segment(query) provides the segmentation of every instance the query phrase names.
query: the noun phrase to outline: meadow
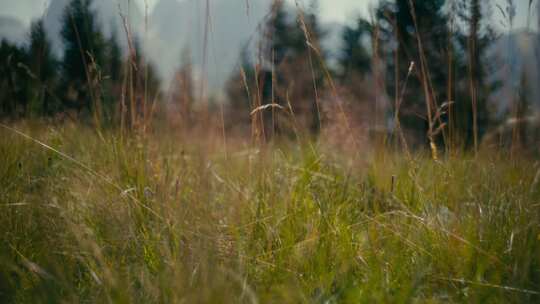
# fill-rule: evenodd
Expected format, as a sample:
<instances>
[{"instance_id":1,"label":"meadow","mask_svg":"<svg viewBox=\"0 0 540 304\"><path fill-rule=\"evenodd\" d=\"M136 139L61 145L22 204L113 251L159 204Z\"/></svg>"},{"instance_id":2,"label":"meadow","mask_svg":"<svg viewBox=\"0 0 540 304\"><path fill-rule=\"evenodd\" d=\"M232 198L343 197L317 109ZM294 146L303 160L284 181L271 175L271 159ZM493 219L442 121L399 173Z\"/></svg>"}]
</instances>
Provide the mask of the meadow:
<instances>
[{"instance_id":1,"label":"meadow","mask_svg":"<svg viewBox=\"0 0 540 304\"><path fill-rule=\"evenodd\" d=\"M149 24L147 3L144 12L144 33L132 28L129 0L126 13L118 3L117 29L105 34L91 0L70 0L60 13L62 54L54 54L47 22L48 13L30 25L26 45L0 40L0 303L540 303L540 165L538 152L540 116L534 91L533 48L540 59L540 41L536 31L514 32L515 2L508 0L505 7L478 0L450 1L405 0L379 1L369 20L360 16L342 27L340 49L325 50L326 27L319 22L316 3L306 11L301 5L275 0L245 46L221 92L214 96L208 83L209 65L225 65L208 57L213 26L210 1L205 1L201 42L202 62L193 62L187 47L169 79L161 79L144 47ZM521 45L505 57L497 53L513 43ZM492 25L506 20L504 35ZM531 22L534 1L529 1L527 23ZM492 21L491 10L503 15ZM252 0L244 2L248 15Z\"/></svg>"},{"instance_id":2,"label":"meadow","mask_svg":"<svg viewBox=\"0 0 540 304\"><path fill-rule=\"evenodd\" d=\"M347 155L320 141L306 140L301 143L284 141L258 145L238 143L225 148L201 137L181 141L171 132L149 131L145 134L110 130L102 131L76 124L50 124L29 121L0 127L0 303L305 303L430 303L453 302L478 303L534 303L540 301L540 166L534 159L486 149L477 154L445 155L436 160L419 150L408 157L381 146Z\"/></svg>"}]
</instances>

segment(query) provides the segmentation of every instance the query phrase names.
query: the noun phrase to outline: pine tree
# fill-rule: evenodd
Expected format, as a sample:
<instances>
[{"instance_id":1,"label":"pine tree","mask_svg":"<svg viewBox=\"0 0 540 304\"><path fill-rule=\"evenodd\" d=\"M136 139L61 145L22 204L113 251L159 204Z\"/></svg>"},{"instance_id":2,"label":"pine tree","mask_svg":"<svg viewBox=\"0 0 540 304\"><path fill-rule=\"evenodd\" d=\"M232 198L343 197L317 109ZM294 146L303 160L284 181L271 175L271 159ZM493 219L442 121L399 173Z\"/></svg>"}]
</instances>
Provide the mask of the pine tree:
<instances>
[{"instance_id":1,"label":"pine tree","mask_svg":"<svg viewBox=\"0 0 540 304\"><path fill-rule=\"evenodd\" d=\"M132 128L139 127L142 123L146 124L149 120L152 113L152 107L157 100L160 90L161 82L153 65L145 57L138 39L134 39L125 63L128 68L127 70L125 91L127 100L124 100L126 109L129 113L129 121Z\"/></svg>"},{"instance_id":2,"label":"pine tree","mask_svg":"<svg viewBox=\"0 0 540 304\"><path fill-rule=\"evenodd\" d=\"M158 75L157 71L154 65L148 59L145 55L142 49L140 42L136 39L134 43L135 53L136 80L137 90L141 96L145 99L148 104L154 102L157 97L160 90L161 84L161 80Z\"/></svg>"},{"instance_id":3,"label":"pine tree","mask_svg":"<svg viewBox=\"0 0 540 304\"><path fill-rule=\"evenodd\" d=\"M305 48L304 38L300 28L292 19L287 9L283 0L274 0L271 7L272 16L265 25L264 34L263 32L264 38L263 44L265 44L264 51L265 60L267 60L269 64L278 66L288 58L297 56L302 53Z\"/></svg>"},{"instance_id":4,"label":"pine tree","mask_svg":"<svg viewBox=\"0 0 540 304\"><path fill-rule=\"evenodd\" d=\"M105 65L104 69L105 75L101 88L102 97L104 108L104 114L107 121L112 122L113 118L116 117L120 109L120 103L122 92L122 79L124 75L122 70L124 61L123 51L119 44L115 30L113 30L110 37L106 40L105 59Z\"/></svg>"},{"instance_id":5,"label":"pine tree","mask_svg":"<svg viewBox=\"0 0 540 304\"><path fill-rule=\"evenodd\" d=\"M381 75L384 75L375 48L377 47L375 39L378 30L369 22L366 19L359 17L353 25L346 26L341 34L342 46L340 54L338 58L338 67L337 74L340 81L339 86L340 94L346 98L347 104L347 115L353 119L348 122L358 125L362 124L371 126L368 128L361 128L372 134L376 134L371 130L380 130L385 121L384 116L390 114L383 105L382 95L384 79ZM333 119L335 124L344 118L333 115Z\"/></svg>"},{"instance_id":6,"label":"pine tree","mask_svg":"<svg viewBox=\"0 0 540 304\"><path fill-rule=\"evenodd\" d=\"M35 114L42 115L50 115L59 109L59 101L54 93L56 88L58 75L56 71L58 63L53 54L51 44L46 34L42 20L38 20L31 25L30 34L30 41L28 49L28 55L29 81L31 89L30 104L30 111Z\"/></svg>"},{"instance_id":7,"label":"pine tree","mask_svg":"<svg viewBox=\"0 0 540 304\"><path fill-rule=\"evenodd\" d=\"M262 104L275 103L287 107L290 101L298 122L305 130L318 131L321 118L318 96L324 85L324 72L321 63L324 59L325 53L320 44L325 34L320 27L317 16L317 6L315 1L307 12L299 11L293 17L288 13L283 1L275 0L272 7L272 16L265 26L263 61L265 67L259 76L259 89L262 94ZM271 130L270 135L281 130L280 113L273 108L264 115L265 129Z\"/></svg>"},{"instance_id":8,"label":"pine tree","mask_svg":"<svg viewBox=\"0 0 540 304\"><path fill-rule=\"evenodd\" d=\"M376 11L379 45L380 57L387 63L386 82L387 91L390 97L395 100L402 99L401 110L400 108L402 126L412 135L416 138L421 138L424 143L430 127L428 122L432 120L436 107L447 100L446 87L448 74L445 68L447 63L448 29L448 17L444 10L445 0L382 0ZM412 62L415 66L408 80L405 90L403 90L404 82L409 72Z\"/></svg>"},{"instance_id":9,"label":"pine tree","mask_svg":"<svg viewBox=\"0 0 540 304\"><path fill-rule=\"evenodd\" d=\"M173 101L177 107L183 127L187 128L191 127L192 119L192 108L194 101L194 86L191 54L189 48L185 48L182 52L181 59L181 65L175 75L172 96Z\"/></svg>"},{"instance_id":10,"label":"pine tree","mask_svg":"<svg viewBox=\"0 0 540 304\"><path fill-rule=\"evenodd\" d=\"M289 133L293 128L290 116L286 113L290 103L296 118L294 123L305 131L318 132L320 119L320 112L318 96L324 87L324 71L321 63L325 58L325 52L320 43L326 33L320 27L317 15L317 3L313 2L310 8L305 11L298 10L294 15L289 11L283 0L274 0L270 8L270 16L262 28L262 33L257 61L253 62L247 45L243 50L240 56L240 68L234 72L227 83L227 91L230 115L241 118L247 122L250 118L250 112L260 106L275 104L275 106L267 107L251 117L252 129L256 129L259 134L255 137L264 136L269 139L277 133Z\"/></svg>"},{"instance_id":11,"label":"pine tree","mask_svg":"<svg viewBox=\"0 0 540 304\"><path fill-rule=\"evenodd\" d=\"M29 92L28 81L28 76L23 67L27 65L28 59L27 54L23 48L12 44L3 39L0 43L0 116L7 116L15 118L23 115L27 110Z\"/></svg>"},{"instance_id":12,"label":"pine tree","mask_svg":"<svg viewBox=\"0 0 540 304\"><path fill-rule=\"evenodd\" d=\"M302 88L311 88L305 93L308 98L306 101L307 105L311 112L311 123L309 127L312 132L319 132L324 118L320 97L321 92L324 90L326 76L325 71L324 63L327 57L327 52L323 47L321 42L326 38L327 32L323 30L318 20L319 6L318 0L312 0L311 4L307 11L306 18L302 19L300 15L300 22L304 32L304 43L305 49L303 58L308 60L309 73L310 77Z\"/></svg>"},{"instance_id":13,"label":"pine tree","mask_svg":"<svg viewBox=\"0 0 540 304\"><path fill-rule=\"evenodd\" d=\"M538 28L537 37L536 49L537 69L537 74L539 78L540 76L540 1L537 1L537 30Z\"/></svg>"},{"instance_id":14,"label":"pine tree","mask_svg":"<svg viewBox=\"0 0 540 304\"><path fill-rule=\"evenodd\" d=\"M254 64L250 55L250 49L248 44L242 48L239 58L239 64L238 68L234 70L226 84L226 90L228 101L228 122L234 122L234 126L227 126L230 128L234 128L244 129L251 124L251 117L250 113L254 108L254 106L258 97L257 86L255 79L256 75Z\"/></svg>"},{"instance_id":15,"label":"pine tree","mask_svg":"<svg viewBox=\"0 0 540 304\"><path fill-rule=\"evenodd\" d=\"M64 52L62 68L64 100L67 106L77 109L79 111L86 109L90 111L95 110L92 105L98 105L100 96L98 88L101 70L104 64L105 52L105 46L104 39L98 24L96 16L91 8L92 0L72 0L65 9L62 21L63 24L61 33L64 45Z\"/></svg>"},{"instance_id":16,"label":"pine tree","mask_svg":"<svg viewBox=\"0 0 540 304\"><path fill-rule=\"evenodd\" d=\"M108 70L107 68L108 75L112 82L119 82L121 79L122 68L123 54L122 49L119 44L116 32L117 31L113 30L110 37L107 41L106 46L107 44L107 64Z\"/></svg>"},{"instance_id":17,"label":"pine tree","mask_svg":"<svg viewBox=\"0 0 540 304\"><path fill-rule=\"evenodd\" d=\"M370 54L366 45L366 41L371 38L372 28L371 24L363 18L359 18L354 26L346 26L342 34L343 47L339 59L340 69L341 67L340 75L343 82L357 74L362 77L371 70L371 59Z\"/></svg>"},{"instance_id":18,"label":"pine tree","mask_svg":"<svg viewBox=\"0 0 540 304\"><path fill-rule=\"evenodd\" d=\"M487 55L490 45L496 40L496 35L487 14L490 8L488 2L477 0L461 0L459 8L459 17L466 26L464 33L459 33L458 39L462 53L457 64L461 66L460 74L467 77L462 77L462 81L467 83L461 85L461 91L458 91L453 109L454 115L452 125L461 141L467 146L477 147L479 141L486 132L489 124L489 113L487 105L490 92L494 90L496 85L488 81L487 76L491 71L492 67L488 60Z\"/></svg>"}]
</instances>

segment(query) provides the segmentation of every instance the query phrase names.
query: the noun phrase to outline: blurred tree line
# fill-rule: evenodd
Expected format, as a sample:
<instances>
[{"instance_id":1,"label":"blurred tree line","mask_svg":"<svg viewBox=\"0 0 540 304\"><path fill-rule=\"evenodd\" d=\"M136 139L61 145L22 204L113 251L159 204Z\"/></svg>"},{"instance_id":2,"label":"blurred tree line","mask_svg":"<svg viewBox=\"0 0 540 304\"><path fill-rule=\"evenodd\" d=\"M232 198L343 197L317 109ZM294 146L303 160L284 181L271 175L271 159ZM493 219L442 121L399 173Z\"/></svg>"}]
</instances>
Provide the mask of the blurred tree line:
<instances>
[{"instance_id":1,"label":"blurred tree line","mask_svg":"<svg viewBox=\"0 0 540 304\"><path fill-rule=\"evenodd\" d=\"M257 47L259 56L258 60L254 62L246 48L241 55L241 69L240 74L234 73L228 82L227 91L230 103L230 120L233 124L243 120L251 120L258 137L269 137L288 131L294 130L300 125L315 133L319 131L321 119L320 94L324 90L325 84L324 68L323 64L326 54L322 49L320 43L326 34L320 27L317 16L317 6L315 2L304 12L298 12L298 16L292 16L283 1L274 1L271 6L269 16L262 28L262 38ZM254 109L260 108L265 105L271 105L271 107L250 115ZM300 121L293 121L290 116L293 112L295 119Z\"/></svg>"},{"instance_id":2,"label":"blurred tree line","mask_svg":"<svg viewBox=\"0 0 540 304\"><path fill-rule=\"evenodd\" d=\"M54 54L42 20L32 22L27 45L18 46L2 40L0 47L0 117L19 118L25 117L69 116L74 119L82 119L86 117L94 117L102 123L110 123L123 111L135 111L136 107L128 107L128 102L140 103L144 93L155 92L159 89L159 81L152 67L146 63L136 39L129 41L128 55L119 44L117 33L113 30L110 37L106 37L97 21L97 17L91 6L92 0L71 0L63 12L61 34L63 45L63 55L58 59Z\"/></svg>"},{"instance_id":3,"label":"blurred tree line","mask_svg":"<svg viewBox=\"0 0 540 304\"><path fill-rule=\"evenodd\" d=\"M260 38L253 53L253 46L247 46L240 55L240 68L232 74L225 88L228 101L226 112L228 127L250 126L257 138L268 138L280 134L290 134L300 130L316 135L328 119L327 103L337 103L341 93L346 91L353 106L357 103L367 108L381 107L379 98L366 98L366 91L382 89L386 102L385 109L379 121L390 133L403 132L420 144L428 142L477 148L480 140L496 121L488 107L488 98L498 85L488 77L494 70L487 57L488 48L497 38L490 15L492 2L476 0L381 0L375 6L369 19L359 18L343 28L337 60L328 64L329 53L321 43L328 34L319 23L317 1L312 1L308 8L291 7L282 0L273 0L269 12L262 25ZM157 98L160 83L153 69L146 61L137 42L128 35L128 52L120 46L115 30L108 38L103 33L91 8L92 0L72 0L65 10L62 20L63 55L59 59L54 56L41 19L32 24L27 45L19 46L2 41L0 47L0 116L14 118L38 116L71 115L75 117L92 117L108 123L123 118L123 124L135 123L138 115L147 116L149 100ZM183 51L182 63L171 84L170 100L176 104L184 125L194 123L192 109L195 99L195 84L189 52ZM366 115L380 115L376 110Z\"/></svg>"},{"instance_id":4,"label":"blurred tree line","mask_svg":"<svg viewBox=\"0 0 540 304\"><path fill-rule=\"evenodd\" d=\"M375 108L368 115L379 115L376 110L378 100L365 93L380 86L386 98L386 112L378 121L390 132L397 132L395 118L399 117L400 130L419 144L429 141L476 148L479 141L495 121L487 105L490 94L496 90L498 84L488 77L495 70L488 58L488 49L497 38L491 18L492 5L489 1L468 0L382 0L377 3L370 18L359 18L344 28L341 37L341 45L336 64L325 66L327 52L319 42L327 35L321 28L317 19L317 1L305 11L288 9L283 1L275 0L262 32L262 41L254 57L246 49L241 55L240 71L235 72L228 83L227 90L231 106L230 114L234 123L247 118L252 110L265 105L271 105L252 119L252 123L259 123L266 132L271 134L281 129L280 124L288 124L279 120L284 112L294 112L297 123L313 133L328 119L323 109L326 103L338 101L329 97L331 90L346 91L352 103L363 104L364 108Z\"/></svg>"}]
</instances>

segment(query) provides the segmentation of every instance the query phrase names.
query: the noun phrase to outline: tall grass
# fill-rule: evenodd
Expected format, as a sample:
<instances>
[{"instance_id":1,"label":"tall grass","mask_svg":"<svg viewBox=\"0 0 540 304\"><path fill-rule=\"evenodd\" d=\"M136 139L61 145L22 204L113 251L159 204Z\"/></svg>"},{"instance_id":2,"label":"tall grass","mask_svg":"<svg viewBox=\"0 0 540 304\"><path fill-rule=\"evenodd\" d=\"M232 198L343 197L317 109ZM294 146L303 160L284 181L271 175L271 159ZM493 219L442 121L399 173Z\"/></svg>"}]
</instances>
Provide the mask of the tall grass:
<instances>
[{"instance_id":1,"label":"tall grass","mask_svg":"<svg viewBox=\"0 0 540 304\"><path fill-rule=\"evenodd\" d=\"M210 149L203 143L180 143L171 135L121 139L114 131L105 131L101 138L92 130L74 126L50 127L30 123L16 126L24 133L75 159L71 159L5 129L1 130L0 155L0 232L0 303L78 302L252 302L494 302L537 303L540 291L540 213L540 192L538 164L527 160L509 162L504 155L491 154L484 157L433 161L421 155L414 155L411 161L384 151L365 156L365 162L349 165L342 154L334 154L324 147L307 147L284 143L265 150L231 150L227 159L223 148Z\"/></svg>"}]
</instances>

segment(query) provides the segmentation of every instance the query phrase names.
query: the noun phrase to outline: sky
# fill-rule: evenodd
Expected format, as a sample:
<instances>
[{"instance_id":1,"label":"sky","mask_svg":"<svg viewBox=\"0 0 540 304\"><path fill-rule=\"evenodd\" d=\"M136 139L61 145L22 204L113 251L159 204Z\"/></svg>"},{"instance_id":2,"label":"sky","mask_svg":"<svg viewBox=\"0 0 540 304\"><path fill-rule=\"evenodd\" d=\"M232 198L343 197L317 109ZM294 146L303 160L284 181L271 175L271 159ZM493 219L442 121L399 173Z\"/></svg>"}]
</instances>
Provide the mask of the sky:
<instances>
[{"instance_id":1,"label":"sky","mask_svg":"<svg viewBox=\"0 0 540 304\"><path fill-rule=\"evenodd\" d=\"M365 16L368 15L369 8L377 0L319 0L320 5L321 19L325 22L339 22L343 23L360 14ZM49 0L0 0L0 15L6 15L19 18L25 25L29 25L32 19L36 18L43 14ZM521 28L526 26L527 14L527 5L528 1L524 0L516 0L517 9L516 28ZM150 11L159 0L135 0L143 8L147 2ZM506 0L494 0L503 7ZM302 6L311 1L297 0ZM500 15L497 9L493 14ZM295 0L286 0L294 4ZM225 0L209 0L212 1L227 1Z\"/></svg>"},{"instance_id":2,"label":"sky","mask_svg":"<svg viewBox=\"0 0 540 304\"><path fill-rule=\"evenodd\" d=\"M321 10L324 15L320 17L325 21L334 22L343 22L347 19L348 15L356 16L360 13L366 13L371 2L372 4L376 0L320 0ZM137 0L142 8L147 3L150 11L159 0ZM303 2L310 3L303 0L297 0L301 5L306 4ZM285 0L294 5L295 0ZM246 3L249 3L249 0L246 0Z\"/></svg>"},{"instance_id":3,"label":"sky","mask_svg":"<svg viewBox=\"0 0 540 304\"><path fill-rule=\"evenodd\" d=\"M325 22L337 22L344 23L360 14L365 16L369 15L369 10L378 0L319 0L321 15L321 19ZM528 1L524 0L514 0L517 7L516 27L521 28L526 27L526 23L528 11ZM159 0L135 0L141 4L139 5L143 8L146 3L150 10ZM299 3L304 6L312 1L306 0L285 0L292 4ZM507 0L494 0L495 4L504 7ZM500 15L496 10L495 14ZM11 0L15 2L19 0ZM246 0L247 4L250 0Z\"/></svg>"},{"instance_id":4,"label":"sky","mask_svg":"<svg viewBox=\"0 0 540 304\"><path fill-rule=\"evenodd\" d=\"M1 6L0 15L5 16L16 17L20 20L26 25L29 25L32 19L40 16L46 9L48 0L0 0L0 8Z\"/></svg>"},{"instance_id":5,"label":"sky","mask_svg":"<svg viewBox=\"0 0 540 304\"><path fill-rule=\"evenodd\" d=\"M345 21L350 15L355 16L360 13L366 12L370 3L374 2L374 0L321 0L320 3L322 16L321 17L324 21L341 22ZM0 4L1 10L0 15L7 15L20 18L26 25L30 24L31 20L43 14L49 0L0 0ZM141 8L144 8L146 3L150 11L159 0L136 0ZM299 0L299 3L302 4L306 1ZM294 0L286 0L294 4Z\"/></svg>"}]
</instances>

